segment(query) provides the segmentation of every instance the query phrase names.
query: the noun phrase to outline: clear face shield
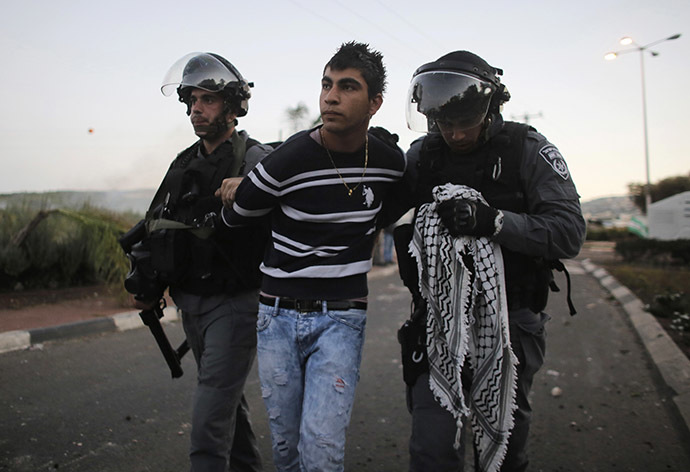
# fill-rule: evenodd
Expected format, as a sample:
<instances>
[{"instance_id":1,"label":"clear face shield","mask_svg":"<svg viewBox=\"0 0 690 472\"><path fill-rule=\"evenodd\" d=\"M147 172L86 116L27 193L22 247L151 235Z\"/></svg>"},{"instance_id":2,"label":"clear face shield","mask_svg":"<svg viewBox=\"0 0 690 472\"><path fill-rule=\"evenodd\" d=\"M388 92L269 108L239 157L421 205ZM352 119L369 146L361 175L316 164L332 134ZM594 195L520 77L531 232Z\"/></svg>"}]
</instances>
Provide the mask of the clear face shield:
<instances>
[{"instance_id":1,"label":"clear face shield","mask_svg":"<svg viewBox=\"0 0 690 472\"><path fill-rule=\"evenodd\" d=\"M241 84L243 81L224 64L214 56L206 53L194 52L184 56L174 63L164 77L161 87L161 92L166 96L172 95L180 86L197 88L212 92L221 92L228 84L233 83Z\"/></svg>"},{"instance_id":2,"label":"clear face shield","mask_svg":"<svg viewBox=\"0 0 690 472\"><path fill-rule=\"evenodd\" d=\"M414 77L408 90L406 113L408 127L414 131L422 132L439 131L439 125L451 125L459 129L470 129L482 124L488 112L492 96L497 88L489 82L482 81L472 76L458 72L444 71L428 71Z\"/></svg>"}]
</instances>

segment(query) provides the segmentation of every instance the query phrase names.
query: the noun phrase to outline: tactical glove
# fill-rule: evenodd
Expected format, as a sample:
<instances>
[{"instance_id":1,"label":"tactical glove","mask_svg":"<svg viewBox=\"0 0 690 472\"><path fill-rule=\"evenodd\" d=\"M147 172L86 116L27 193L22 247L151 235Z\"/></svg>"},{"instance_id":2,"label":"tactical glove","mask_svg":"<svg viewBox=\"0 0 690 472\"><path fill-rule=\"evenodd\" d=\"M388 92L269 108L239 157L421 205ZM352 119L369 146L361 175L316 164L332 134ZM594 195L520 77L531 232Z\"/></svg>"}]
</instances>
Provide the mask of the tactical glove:
<instances>
[{"instance_id":1,"label":"tactical glove","mask_svg":"<svg viewBox=\"0 0 690 472\"><path fill-rule=\"evenodd\" d=\"M462 235L466 235L480 237L484 236L489 237L495 236L500 230L502 226L501 212L481 202L461 199L454 199L441 202L437 207L437 212L443 224L454 238Z\"/></svg>"}]
</instances>

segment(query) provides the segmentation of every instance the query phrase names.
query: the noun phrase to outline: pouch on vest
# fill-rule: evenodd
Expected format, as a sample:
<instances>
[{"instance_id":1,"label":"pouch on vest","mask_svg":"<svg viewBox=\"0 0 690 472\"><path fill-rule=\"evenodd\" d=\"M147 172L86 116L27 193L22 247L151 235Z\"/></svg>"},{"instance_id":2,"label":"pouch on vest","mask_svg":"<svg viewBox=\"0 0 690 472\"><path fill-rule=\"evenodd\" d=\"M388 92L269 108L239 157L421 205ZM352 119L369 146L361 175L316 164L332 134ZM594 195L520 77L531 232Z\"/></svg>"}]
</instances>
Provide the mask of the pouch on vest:
<instances>
[{"instance_id":1,"label":"pouch on vest","mask_svg":"<svg viewBox=\"0 0 690 472\"><path fill-rule=\"evenodd\" d=\"M404 284L413 295L419 296L418 279L418 272L417 263L409 251L409 245L413 236L414 227L412 223L407 223L397 226L394 230L393 236L395 249L397 256L399 275Z\"/></svg>"},{"instance_id":2,"label":"pouch on vest","mask_svg":"<svg viewBox=\"0 0 690 472\"><path fill-rule=\"evenodd\" d=\"M533 298L529 308L536 313L539 313L545 309L548 301L549 291L556 292L561 292L554 279L553 270L565 273L567 284L567 290L566 299L571 317L577 313L571 298L571 286L570 275L561 260L553 260L547 261L542 259L537 262L536 278L537 282L537 290L535 290Z\"/></svg>"},{"instance_id":3,"label":"pouch on vest","mask_svg":"<svg viewBox=\"0 0 690 472\"><path fill-rule=\"evenodd\" d=\"M397 335L401 348L401 355L403 367L403 379L407 385L413 386L419 376L429 370L426 346L426 306L419 292L417 263L410 253L408 248L413 235L414 227L412 223L397 226L394 230L394 241L398 262L399 274L405 286L409 289L413 296L412 313L410 317L399 329Z\"/></svg>"},{"instance_id":4,"label":"pouch on vest","mask_svg":"<svg viewBox=\"0 0 690 472\"><path fill-rule=\"evenodd\" d=\"M227 270L220 269L225 266L224 262L229 265L231 261L224 261L221 254L216 250L215 244L206 240L191 235L188 241L188 246L191 256L187 266L187 270L185 274L185 281L182 285L186 291L202 296L207 296L225 291L231 294L236 292L233 288L227 286L229 274Z\"/></svg>"},{"instance_id":5,"label":"pouch on vest","mask_svg":"<svg viewBox=\"0 0 690 472\"><path fill-rule=\"evenodd\" d=\"M178 283L183 279L188 267L190 256L188 243L189 233L185 231L170 229L162 229L154 231L149 234L149 241L151 253L151 262L158 274L159 279L167 285L174 285Z\"/></svg>"},{"instance_id":6,"label":"pouch on vest","mask_svg":"<svg viewBox=\"0 0 690 472\"><path fill-rule=\"evenodd\" d=\"M524 293L522 294L525 299L524 304L532 311L536 313L542 312L545 308L548 302L549 290L554 279L552 272L546 261L540 258L533 259L531 270L534 278L533 286L526 287L524 285L517 284Z\"/></svg>"},{"instance_id":7,"label":"pouch on vest","mask_svg":"<svg viewBox=\"0 0 690 472\"><path fill-rule=\"evenodd\" d=\"M397 334L399 342L401 346L401 355L403 367L403 379L406 384L410 386L414 385L419 375L429 371L428 359L426 341L426 306L424 302L412 306L416 306L410 318L402 325Z\"/></svg>"}]
</instances>

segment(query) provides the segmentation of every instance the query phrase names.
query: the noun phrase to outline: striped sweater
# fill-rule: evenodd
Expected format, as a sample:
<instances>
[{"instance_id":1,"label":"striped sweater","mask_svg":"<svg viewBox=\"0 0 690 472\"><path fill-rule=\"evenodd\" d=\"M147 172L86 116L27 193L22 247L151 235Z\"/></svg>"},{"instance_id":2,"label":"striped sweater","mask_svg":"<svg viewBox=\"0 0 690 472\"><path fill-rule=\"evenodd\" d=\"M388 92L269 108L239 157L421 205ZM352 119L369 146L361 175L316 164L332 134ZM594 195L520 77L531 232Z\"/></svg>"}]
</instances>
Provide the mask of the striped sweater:
<instances>
[{"instance_id":1,"label":"striped sweater","mask_svg":"<svg viewBox=\"0 0 690 472\"><path fill-rule=\"evenodd\" d=\"M258 164L238 188L233 208L222 210L223 221L230 227L260 223L263 217L270 214L272 239L266 252L261 268L263 274L262 291L270 295L306 299L321 299L328 300L361 298L368 294L366 276L372 265L371 259L377 220L386 200L394 197L394 184L402 179L406 165L405 156L370 134L368 165L364 173L365 152L364 147L353 153L330 152L337 169L333 167L325 148L310 137L311 130L301 132L293 136ZM343 179L354 192L349 197Z\"/></svg>"}]
</instances>

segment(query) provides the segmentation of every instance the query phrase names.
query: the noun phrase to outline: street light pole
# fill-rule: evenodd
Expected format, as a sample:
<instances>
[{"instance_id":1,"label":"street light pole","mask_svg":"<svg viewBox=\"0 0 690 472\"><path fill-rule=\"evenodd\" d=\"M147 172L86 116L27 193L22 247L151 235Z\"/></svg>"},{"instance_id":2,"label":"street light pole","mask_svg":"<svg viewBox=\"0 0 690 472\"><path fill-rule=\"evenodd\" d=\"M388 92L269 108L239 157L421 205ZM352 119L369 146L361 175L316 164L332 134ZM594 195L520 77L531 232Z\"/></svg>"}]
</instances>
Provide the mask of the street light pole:
<instances>
[{"instance_id":1,"label":"street light pole","mask_svg":"<svg viewBox=\"0 0 690 472\"><path fill-rule=\"evenodd\" d=\"M646 175L645 198L645 212L648 216L649 207L651 203L651 192L650 169L648 138L647 113L646 98L645 73L644 66L644 49L640 49L640 62L642 94L643 127Z\"/></svg>"},{"instance_id":2,"label":"street light pole","mask_svg":"<svg viewBox=\"0 0 690 472\"><path fill-rule=\"evenodd\" d=\"M624 37L620 40L620 44L625 45L633 45L634 48L607 53L604 59L611 60L615 59L618 55L630 52L637 51L640 53L640 69L641 75L642 97L643 126L644 148L646 176L645 195L645 213L647 213L651 202L650 160L649 159L648 133L646 95L644 57L644 51L650 47L665 41L678 39L682 34L677 34L664 38L642 46L638 45L631 37ZM660 54L654 51L650 51L651 55L654 57Z\"/></svg>"}]
</instances>

